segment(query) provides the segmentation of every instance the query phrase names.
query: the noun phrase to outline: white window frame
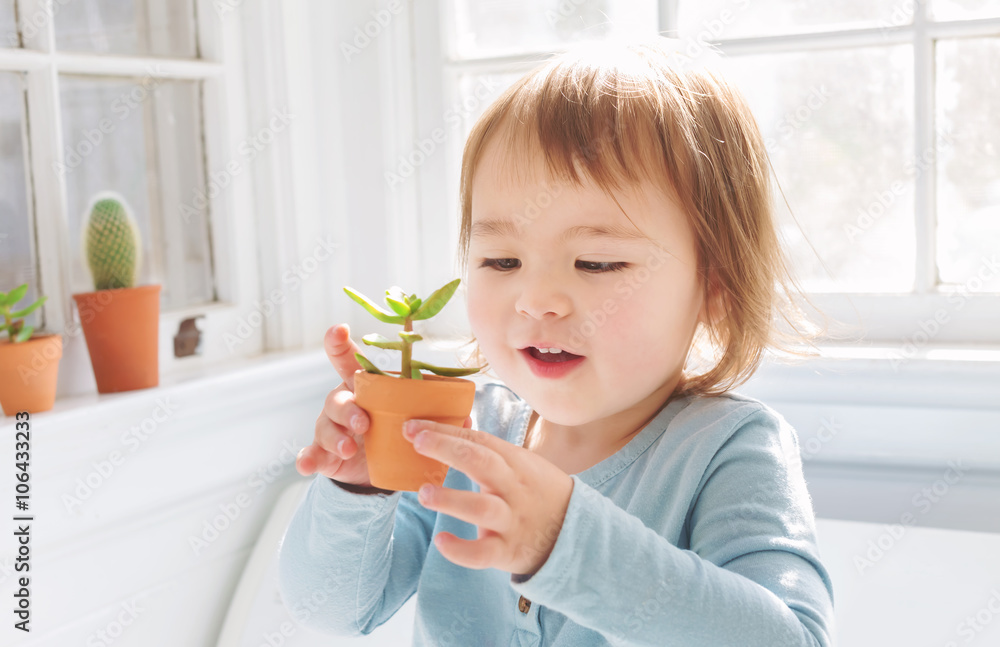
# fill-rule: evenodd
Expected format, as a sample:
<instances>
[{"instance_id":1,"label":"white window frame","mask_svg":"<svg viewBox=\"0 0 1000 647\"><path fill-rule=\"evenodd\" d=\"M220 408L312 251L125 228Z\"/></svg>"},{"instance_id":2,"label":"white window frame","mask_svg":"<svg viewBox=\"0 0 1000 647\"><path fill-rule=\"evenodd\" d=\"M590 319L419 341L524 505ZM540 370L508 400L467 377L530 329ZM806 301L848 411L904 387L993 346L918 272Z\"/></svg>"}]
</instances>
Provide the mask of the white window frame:
<instances>
[{"instance_id":1,"label":"white window frame","mask_svg":"<svg viewBox=\"0 0 1000 647\"><path fill-rule=\"evenodd\" d=\"M0 70L24 73L29 129L27 140L29 217L38 238L34 243L38 293L49 296L43 308L43 330L63 334L64 352L60 369L60 398L93 391L93 376L71 294L68 260L70 256L65 179L52 170L64 163L58 74L101 75L129 78L149 76L170 80L202 80L202 134L206 172L222 170L230 160L241 160L238 148L247 137L248 127L240 18L220 13L210 0L195 0L199 59L108 55L56 51L52 0L17 0L19 21L48 16L41 28L23 29L23 49L0 48ZM249 327L250 333L236 345L228 335L234 335L260 293L256 254L258 246L254 218L253 184L249 173L235 174L231 185L208 199L216 298L214 303L161 311L159 326L159 369L161 381L191 372L198 373L208 366L258 355L263 349L263 325ZM201 316L197 324L202 331L200 354L175 359L172 343L182 319Z\"/></svg>"},{"instance_id":2,"label":"white window frame","mask_svg":"<svg viewBox=\"0 0 1000 647\"><path fill-rule=\"evenodd\" d=\"M916 279L913 292L904 294L850 293L809 293L809 297L819 308L839 321L858 325L863 321L866 340L898 347L908 342L915 347L942 345L965 346L979 344L1000 345L1000 293L960 292L947 285L936 285L936 198L937 174L936 159L932 156L922 176L928 179L915 184ZM815 33L721 40L713 42L727 56L913 43L914 51L914 151L934 150L935 138L934 122L935 76L934 41L938 39L969 37L1000 37L1000 19L980 19L959 21L935 22L928 17L928 0L914 0L913 24L901 26L886 26ZM945 323L933 337L933 344L924 342L921 324L931 324L943 311ZM679 0L660 3L671 6L672 25L676 25L676 6Z\"/></svg>"},{"instance_id":3,"label":"white window frame","mask_svg":"<svg viewBox=\"0 0 1000 647\"><path fill-rule=\"evenodd\" d=\"M870 346L863 352L869 358L873 347L883 349L882 357L924 357L942 348L970 349L1000 346L1000 293L969 293L961 297L946 286L935 286L935 190L937 174L933 159L924 176L935 180L917 183L915 210L917 238L917 277L914 292L905 294L851 293L807 293L811 301L827 315L856 329L854 334ZM710 41L727 56L757 53L914 43L915 102L915 151L930 150L934 141L933 121L934 75L933 39L941 38L1000 35L1000 18L938 23L926 19L926 0L917 0L913 25ZM422 136L439 126L452 88L448 87L449 69L525 73L550 51L456 61L448 59L440 43L448 23L445 11L447 0L414 3L413 61L417 103L416 132ZM453 255L457 243L458 187L458 160L447 159L448 168L442 171L444 160L430 160L420 178L419 213L422 232L437 232L438 238L424 239L424 276L443 276L448 273L439 259ZM659 0L659 34L678 35L677 0ZM947 323L928 341L921 336L921 323L932 322L941 311L948 313ZM846 344L833 341L827 343L842 353ZM452 237L444 240L439 232L449 232ZM401 142L402 149L413 144Z\"/></svg>"}]
</instances>

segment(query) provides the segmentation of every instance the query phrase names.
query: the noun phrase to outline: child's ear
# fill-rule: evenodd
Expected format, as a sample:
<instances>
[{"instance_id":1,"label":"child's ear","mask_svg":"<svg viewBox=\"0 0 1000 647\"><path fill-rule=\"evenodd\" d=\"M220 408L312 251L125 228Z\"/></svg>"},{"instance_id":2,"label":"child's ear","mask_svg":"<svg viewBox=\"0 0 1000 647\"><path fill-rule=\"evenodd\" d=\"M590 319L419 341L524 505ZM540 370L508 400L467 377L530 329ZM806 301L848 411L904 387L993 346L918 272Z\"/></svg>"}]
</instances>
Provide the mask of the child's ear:
<instances>
[{"instance_id":1,"label":"child's ear","mask_svg":"<svg viewBox=\"0 0 1000 647\"><path fill-rule=\"evenodd\" d=\"M710 277L708 288L708 293L703 301L698 320L709 327L713 327L725 319L727 315L726 301L724 292L714 273Z\"/></svg>"}]
</instances>

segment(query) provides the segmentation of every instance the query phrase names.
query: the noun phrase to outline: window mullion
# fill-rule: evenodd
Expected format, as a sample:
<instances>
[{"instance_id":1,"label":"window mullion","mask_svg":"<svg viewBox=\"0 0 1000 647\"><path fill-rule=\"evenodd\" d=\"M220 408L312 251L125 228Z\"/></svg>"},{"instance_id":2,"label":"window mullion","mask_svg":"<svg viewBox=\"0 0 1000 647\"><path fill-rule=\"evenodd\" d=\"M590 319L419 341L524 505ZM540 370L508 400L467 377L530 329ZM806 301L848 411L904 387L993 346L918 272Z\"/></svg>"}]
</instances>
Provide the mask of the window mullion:
<instances>
[{"instance_id":1,"label":"window mullion","mask_svg":"<svg viewBox=\"0 0 1000 647\"><path fill-rule=\"evenodd\" d=\"M934 41L927 28L927 10L928 0L919 0L914 7L914 29L915 151L917 160L929 160L915 184L915 280L914 291L919 294L933 292L938 284L936 253L936 147L934 104Z\"/></svg>"},{"instance_id":2,"label":"window mullion","mask_svg":"<svg viewBox=\"0 0 1000 647\"><path fill-rule=\"evenodd\" d=\"M671 38L680 38L678 16L679 0L659 0L658 5L658 20L659 34Z\"/></svg>"},{"instance_id":3,"label":"window mullion","mask_svg":"<svg viewBox=\"0 0 1000 647\"><path fill-rule=\"evenodd\" d=\"M67 323L72 321L68 271L60 259L69 257L64 177L55 170L63 166L62 132L59 105L58 75L54 54L54 31L51 3L47 0L19 0L18 11L21 25L32 24L33 30L22 29L24 48L37 51L45 60L45 64L25 72L30 171L29 203L32 207L30 217L33 223L38 267L38 294L49 296L44 308L45 331L67 331Z\"/></svg>"}]
</instances>

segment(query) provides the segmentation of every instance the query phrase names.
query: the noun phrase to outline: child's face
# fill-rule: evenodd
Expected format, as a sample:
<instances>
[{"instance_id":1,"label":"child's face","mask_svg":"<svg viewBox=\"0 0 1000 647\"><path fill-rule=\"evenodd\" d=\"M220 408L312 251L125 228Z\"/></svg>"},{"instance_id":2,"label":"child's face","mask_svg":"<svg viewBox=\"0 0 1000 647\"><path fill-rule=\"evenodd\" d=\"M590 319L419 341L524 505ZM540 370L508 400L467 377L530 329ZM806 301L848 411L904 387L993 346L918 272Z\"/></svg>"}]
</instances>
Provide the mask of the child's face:
<instances>
[{"instance_id":1,"label":"child's face","mask_svg":"<svg viewBox=\"0 0 1000 647\"><path fill-rule=\"evenodd\" d=\"M696 265L695 237L682 211L669 195L648 181L631 191L614 195L622 207L590 181L582 187L545 178L540 151L521 172L529 179L517 185L501 174L494 142L485 150L472 186L472 237L470 241L467 297L469 322L482 351L499 378L547 420L565 426L581 425L628 410L660 392L664 401L678 381L698 321L705 317L704 300ZM547 376L526 347L543 342L584 357L560 376ZM620 228L652 238L564 237L568 229L579 226ZM488 219L504 223L513 233L495 234L482 226ZM621 271L607 271L613 264L625 264Z\"/></svg>"}]
</instances>

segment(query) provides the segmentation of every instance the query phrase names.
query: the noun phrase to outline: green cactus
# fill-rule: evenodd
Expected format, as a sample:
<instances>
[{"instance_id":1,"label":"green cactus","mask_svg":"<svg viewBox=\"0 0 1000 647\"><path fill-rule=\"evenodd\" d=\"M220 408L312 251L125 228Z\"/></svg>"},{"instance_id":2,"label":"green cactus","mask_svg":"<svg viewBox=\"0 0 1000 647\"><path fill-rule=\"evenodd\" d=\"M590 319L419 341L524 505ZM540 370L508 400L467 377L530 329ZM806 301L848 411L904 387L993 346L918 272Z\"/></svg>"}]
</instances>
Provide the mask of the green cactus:
<instances>
[{"instance_id":1,"label":"green cactus","mask_svg":"<svg viewBox=\"0 0 1000 647\"><path fill-rule=\"evenodd\" d=\"M140 258L141 240L134 221L125 206L124 201L111 196L96 200L90 212L85 235L85 252L96 290L103 290L134 287Z\"/></svg>"}]
</instances>

